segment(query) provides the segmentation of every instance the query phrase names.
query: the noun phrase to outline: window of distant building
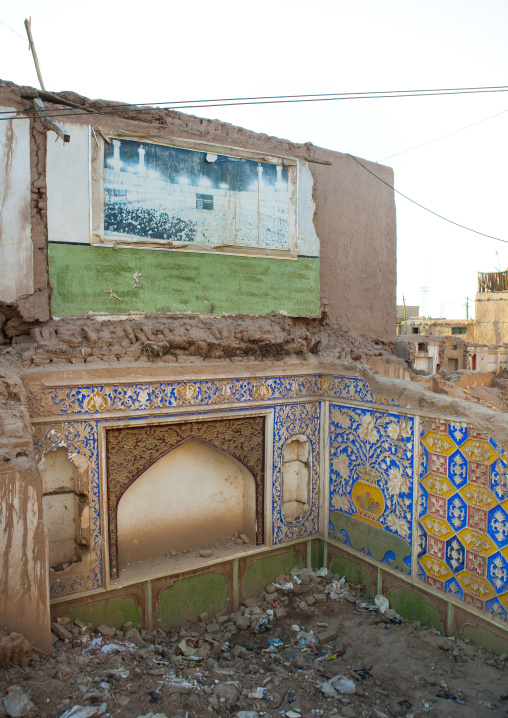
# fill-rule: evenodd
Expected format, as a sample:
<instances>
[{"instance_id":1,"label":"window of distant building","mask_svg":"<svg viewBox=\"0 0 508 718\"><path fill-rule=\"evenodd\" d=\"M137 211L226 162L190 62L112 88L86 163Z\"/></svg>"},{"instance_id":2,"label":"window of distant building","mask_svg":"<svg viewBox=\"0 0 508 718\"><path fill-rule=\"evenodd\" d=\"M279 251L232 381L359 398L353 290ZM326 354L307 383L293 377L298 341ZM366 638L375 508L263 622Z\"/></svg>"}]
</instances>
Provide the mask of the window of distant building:
<instances>
[{"instance_id":1,"label":"window of distant building","mask_svg":"<svg viewBox=\"0 0 508 718\"><path fill-rule=\"evenodd\" d=\"M467 328L462 326L460 327L452 327L452 335L462 335L467 333Z\"/></svg>"}]
</instances>

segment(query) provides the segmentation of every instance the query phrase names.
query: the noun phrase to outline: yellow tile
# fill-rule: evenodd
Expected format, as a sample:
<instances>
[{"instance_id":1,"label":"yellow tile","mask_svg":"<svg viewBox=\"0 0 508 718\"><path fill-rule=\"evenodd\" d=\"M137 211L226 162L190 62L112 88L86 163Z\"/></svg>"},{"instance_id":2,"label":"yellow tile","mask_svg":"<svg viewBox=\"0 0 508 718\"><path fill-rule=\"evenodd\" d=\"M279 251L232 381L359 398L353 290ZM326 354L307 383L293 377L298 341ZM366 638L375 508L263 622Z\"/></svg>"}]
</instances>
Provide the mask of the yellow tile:
<instances>
[{"instance_id":1,"label":"yellow tile","mask_svg":"<svg viewBox=\"0 0 508 718\"><path fill-rule=\"evenodd\" d=\"M483 600L487 600L495 596L495 593L488 581L484 578L467 571L461 571L456 577L458 581L465 591L472 595L477 597Z\"/></svg>"},{"instance_id":2,"label":"yellow tile","mask_svg":"<svg viewBox=\"0 0 508 718\"><path fill-rule=\"evenodd\" d=\"M480 508L488 510L498 502L489 490L480 486L469 484L458 491L462 497L468 504L478 508Z\"/></svg>"},{"instance_id":3,"label":"yellow tile","mask_svg":"<svg viewBox=\"0 0 508 718\"><path fill-rule=\"evenodd\" d=\"M445 581L453 575L451 571L445 562L430 555L426 555L421 559L421 563L427 574L432 576L437 579Z\"/></svg>"},{"instance_id":4,"label":"yellow tile","mask_svg":"<svg viewBox=\"0 0 508 718\"><path fill-rule=\"evenodd\" d=\"M431 473L426 476L422 481L422 483L429 493L447 498L455 493L456 489L447 478Z\"/></svg>"},{"instance_id":5,"label":"yellow tile","mask_svg":"<svg viewBox=\"0 0 508 718\"><path fill-rule=\"evenodd\" d=\"M454 452L457 447L447 434L443 434L435 432L430 432L423 438L422 442L431 453L439 454L448 456Z\"/></svg>"},{"instance_id":6,"label":"yellow tile","mask_svg":"<svg viewBox=\"0 0 508 718\"><path fill-rule=\"evenodd\" d=\"M485 534L470 528L464 528L458 535L458 537L467 550L486 556L488 556L495 552L497 548L488 535Z\"/></svg>"},{"instance_id":7,"label":"yellow tile","mask_svg":"<svg viewBox=\"0 0 508 718\"><path fill-rule=\"evenodd\" d=\"M461 450L468 460L474 461L486 464L491 464L498 456L490 444L490 443L474 439L469 439L461 446Z\"/></svg>"},{"instance_id":8,"label":"yellow tile","mask_svg":"<svg viewBox=\"0 0 508 718\"><path fill-rule=\"evenodd\" d=\"M445 520L429 515L425 516L421 522L429 534L441 539L446 540L455 534L455 531L451 529L447 522Z\"/></svg>"}]
</instances>

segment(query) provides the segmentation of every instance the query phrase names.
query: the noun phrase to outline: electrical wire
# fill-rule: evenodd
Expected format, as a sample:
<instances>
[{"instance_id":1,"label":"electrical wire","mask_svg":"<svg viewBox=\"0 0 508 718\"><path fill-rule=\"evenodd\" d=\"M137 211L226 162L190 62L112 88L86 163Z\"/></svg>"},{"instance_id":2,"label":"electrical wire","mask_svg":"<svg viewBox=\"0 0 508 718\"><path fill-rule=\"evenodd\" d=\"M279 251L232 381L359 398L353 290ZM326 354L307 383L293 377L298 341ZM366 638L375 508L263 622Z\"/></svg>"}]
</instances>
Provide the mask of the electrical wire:
<instances>
[{"instance_id":1,"label":"electrical wire","mask_svg":"<svg viewBox=\"0 0 508 718\"><path fill-rule=\"evenodd\" d=\"M78 108L71 110L51 110L52 117L67 117L91 114L100 109L104 111L100 114L114 114L119 111L142 112L148 107L155 109L168 109L173 110L239 106L331 101L367 99L382 99L472 94L481 94L508 91L508 86L487 86L475 88L457 88L437 90L385 91L380 92L352 93L325 93L313 95L296 95L250 98L227 98L215 100L167 101L154 103L132 104L123 104L86 106L82 111ZM29 119L38 116L36 110L27 110L17 116L16 119ZM11 119L8 117L0 117L0 120Z\"/></svg>"},{"instance_id":2,"label":"electrical wire","mask_svg":"<svg viewBox=\"0 0 508 718\"><path fill-rule=\"evenodd\" d=\"M1 20L0 19L0 23L6 27L23 40L27 39L25 38L12 28L4 22Z\"/></svg>"},{"instance_id":3,"label":"electrical wire","mask_svg":"<svg viewBox=\"0 0 508 718\"><path fill-rule=\"evenodd\" d=\"M463 127L445 134L438 137L422 143L408 149L386 157L376 160L376 163L380 163L414 150L429 144L457 133L494 118L507 112L508 112L508 109L482 119Z\"/></svg>"},{"instance_id":4,"label":"electrical wire","mask_svg":"<svg viewBox=\"0 0 508 718\"><path fill-rule=\"evenodd\" d=\"M508 243L508 240L502 239L473 229L449 219L426 207L401 192L373 172L360 162L357 158L347 152L346 154L370 174L401 196L426 211L443 220L468 231L491 239L505 243Z\"/></svg>"},{"instance_id":5,"label":"electrical wire","mask_svg":"<svg viewBox=\"0 0 508 718\"><path fill-rule=\"evenodd\" d=\"M436 93L466 91L479 91L483 90L502 91L508 90L508 86L482 86L478 87L454 88L436 88L426 89L404 90L367 91L355 92L312 93L293 95L259 96L235 98L222 98L191 100L167 101L143 103L115 103L114 108L122 108L170 105L178 105L192 103L207 103L260 100L274 100L292 98L300 98L339 97L377 95L397 95L401 93ZM114 106L110 103L103 105L94 105L94 108L104 108L111 109ZM54 95L55 99L58 95Z\"/></svg>"}]
</instances>

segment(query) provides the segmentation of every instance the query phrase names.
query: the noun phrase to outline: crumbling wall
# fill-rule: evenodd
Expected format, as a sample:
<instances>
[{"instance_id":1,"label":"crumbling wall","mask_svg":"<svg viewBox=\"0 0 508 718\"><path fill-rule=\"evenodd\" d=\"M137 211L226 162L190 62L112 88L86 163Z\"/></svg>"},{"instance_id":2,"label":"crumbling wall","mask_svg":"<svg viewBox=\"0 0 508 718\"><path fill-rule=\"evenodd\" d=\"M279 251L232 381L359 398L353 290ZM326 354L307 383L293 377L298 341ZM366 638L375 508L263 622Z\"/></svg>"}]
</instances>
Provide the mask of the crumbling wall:
<instances>
[{"instance_id":1,"label":"crumbling wall","mask_svg":"<svg viewBox=\"0 0 508 718\"><path fill-rule=\"evenodd\" d=\"M149 109L138 112L118 110L115 104L89 100L72 93L60 93L60 102L72 102L85 109L93 110L94 106L108 104L115 113L107 116L92 112L73 117L74 126L95 124L106 133L137 132L161 140L177 137L295 158L308 166L313 181L314 227L321 244L321 262L309 256L294 262L285 259L267 260L276 262L278 282L272 283L274 292L280 291L280 284L293 303L289 314L301 315L319 315L319 302L309 302L314 287L317 291L316 266L320 265L321 305L328 304L331 321L375 340L390 341L395 327L395 209L392 191L367 172L349 156L315 147L310 143L302 145L252 132L217 121L207 120L160 109ZM19 298L4 309L8 319L16 318L21 322L45 322L49 319L51 287L48 279L46 169L46 135L40 120L31 120L32 240L34 248L34 294ZM22 110L32 109L31 99L36 91L4 82L0 86L0 102ZM102 302L100 311L110 313L126 310L113 295L123 298L112 284L99 288ZM263 277L259 272L252 277L235 269L239 277L251 282L251 297L256 297ZM204 296L202 311L211 315L225 311L211 296ZM392 170L361 161L391 183ZM76 287L80 278L62 269L67 285ZM254 258L218 256L231 264L242 259L252 267ZM242 287L242 281L228 299L233 311ZM131 251L102 247L101 252L115 255ZM90 251L90 247L68 245L67 251ZM163 311L175 311L161 294ZM79 261L81 275L88 263L88 255ZM157 251L157 255L165 254L172 262L178 253ZM270 307L258 312L259 301L256 299L254 314L270 311ZM50 109L58 110L58 104L47 103ZM271 294L264 285L262 295ZM145 258L151 255L150 250L144 250ZM64 280L59 277L58 292Z\"/></svg>"},{"instance_id":2,"label":"crumbling wall","mask_svg":"<svg viewBox=\"0 0 508 718\"><path fill-rule=\"evenodd\" d=\"M34 449L25 391L19 377L1 361L0 366L0 597L0 629L8 632L21 630L35 647L45 652L50 649L49 618L49 591L47 565L47 546L42 516L42 496L40 476L34 461Z\"/></svg>"}]
</instances>

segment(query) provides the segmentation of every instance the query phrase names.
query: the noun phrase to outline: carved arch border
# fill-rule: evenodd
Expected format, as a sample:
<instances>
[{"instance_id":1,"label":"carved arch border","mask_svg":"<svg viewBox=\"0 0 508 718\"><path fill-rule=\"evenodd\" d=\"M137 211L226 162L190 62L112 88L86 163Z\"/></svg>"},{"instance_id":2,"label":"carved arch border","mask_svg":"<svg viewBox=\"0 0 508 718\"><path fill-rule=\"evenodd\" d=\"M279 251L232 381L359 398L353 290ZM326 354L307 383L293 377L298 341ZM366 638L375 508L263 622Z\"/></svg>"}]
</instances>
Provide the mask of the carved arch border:
<instances>
[{"instance_id":1,"label":"carved arch border","mask_svg":"<svg viewBox=\"0 0 508 718\"><path fill-rule=\"evenodd\" d=\"M111 579L119 576L118 555L118 533L117 518L118 504L123 494L132 483L152 465L166 454L189 439L198 439L229 454L242 463L253 474L256 485L256 521L257 525L256 544L261 545L264 541L264 476L265 416L215 419L130 427L106 428L106 464L108 535Z\"/></svg>"}]
</instances>

